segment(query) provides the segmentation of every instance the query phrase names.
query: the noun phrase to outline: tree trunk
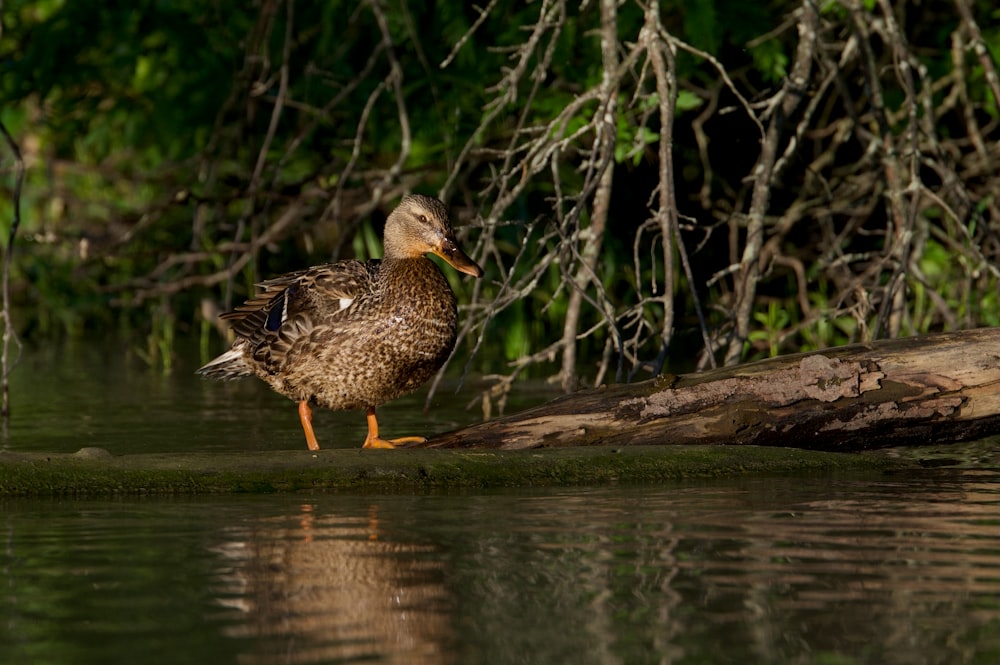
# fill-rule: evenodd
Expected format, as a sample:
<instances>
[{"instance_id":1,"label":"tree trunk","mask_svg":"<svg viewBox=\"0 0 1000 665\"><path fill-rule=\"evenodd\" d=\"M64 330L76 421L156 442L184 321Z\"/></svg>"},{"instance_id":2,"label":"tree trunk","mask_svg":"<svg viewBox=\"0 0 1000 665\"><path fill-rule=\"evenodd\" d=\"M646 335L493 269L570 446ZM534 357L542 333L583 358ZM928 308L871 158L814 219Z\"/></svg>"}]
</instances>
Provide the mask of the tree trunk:
<instances>
[{"instance_id":1,"label":"tree trunk","mask_svg":"<svg viewBox=\"0 0 1000 665\"><path fill-rule=\"evenodd\" d=\"M990 328L874 342L770 359L739 366L677 376L669 375L641 383L611 386L579 392L526 411L440 435L420 445L425 447L515 449L563 446L704 444L785 446L832 451L854 451L899 445L929 444L978 438L997 431L1000 424L1000 328Z\"/></svg>"}]
</instances>

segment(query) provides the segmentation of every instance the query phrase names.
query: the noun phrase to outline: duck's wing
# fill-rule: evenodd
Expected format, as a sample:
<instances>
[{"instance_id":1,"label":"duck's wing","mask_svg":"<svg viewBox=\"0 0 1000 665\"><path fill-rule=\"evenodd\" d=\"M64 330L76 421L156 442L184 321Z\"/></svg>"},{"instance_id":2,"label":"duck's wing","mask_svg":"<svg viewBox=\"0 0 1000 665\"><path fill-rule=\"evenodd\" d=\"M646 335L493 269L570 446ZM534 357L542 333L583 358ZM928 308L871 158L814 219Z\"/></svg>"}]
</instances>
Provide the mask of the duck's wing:
<instances>
[{"instance_id":1,"label":"duck's wing","mask_svg":"<svg viewBox=\"0 0 1000 665\"><path fill-rule=\"evenodd\" d=\"M281 329L293 325L300 326L319 316L325 320L347 307L354 299L371 290L377 267L377 262L362 263L352 259L313 267L283 275L257 284L258 294L222 317L230 322L236 336L246 339L256 346L277 335L281 331L285 337L293 331Z\"/></svg>"}]
</instances>

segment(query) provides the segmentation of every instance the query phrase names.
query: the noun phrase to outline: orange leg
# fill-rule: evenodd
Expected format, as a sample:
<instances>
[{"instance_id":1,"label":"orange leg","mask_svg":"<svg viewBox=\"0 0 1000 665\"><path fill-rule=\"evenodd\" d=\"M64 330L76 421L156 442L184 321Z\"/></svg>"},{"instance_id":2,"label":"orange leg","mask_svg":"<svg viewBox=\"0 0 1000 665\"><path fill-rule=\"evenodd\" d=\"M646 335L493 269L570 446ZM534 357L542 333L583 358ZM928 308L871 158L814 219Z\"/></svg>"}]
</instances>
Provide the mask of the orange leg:
<instances>
[{"instance_id":1,"label":"orange leg","mask_svg":"<svg viewBox=\"0 0 1000 665\"><path fill-rule=\"evenodd\" d=\"M307 401L300 401L298 409L300 419L306 439L307 445L310 450L319 450L320 447L316 438L312 425L312 412Z\"/></svg>"},{"instance_id":2,"label":"orange leg","mask_svg":"<svg viewBox=\"0 0 1000 665\"><path fill-rule=\"evenodd\" d=\"M381 438L378 431L378 425L374 407L368 407L366 413L368 428L368 433L362 447L365 448L394 448L400 444L427 441L424 437L415 436L398 438L389 440Z\"/></svg>"}]
</instances>

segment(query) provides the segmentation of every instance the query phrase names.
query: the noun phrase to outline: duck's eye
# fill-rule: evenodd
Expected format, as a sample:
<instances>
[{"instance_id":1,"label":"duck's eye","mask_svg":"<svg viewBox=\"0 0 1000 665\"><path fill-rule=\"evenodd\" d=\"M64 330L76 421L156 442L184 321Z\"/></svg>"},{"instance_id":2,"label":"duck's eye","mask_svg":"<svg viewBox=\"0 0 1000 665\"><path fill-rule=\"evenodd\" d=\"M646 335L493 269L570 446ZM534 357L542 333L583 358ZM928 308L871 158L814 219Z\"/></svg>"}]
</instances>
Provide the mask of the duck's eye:
<instances>
[{"instance_id":1,"label":"duck's eye","mask_svg":"<svg viewBox=\"0 0 1000 665\"><path fill-rule=\"evenodd\" d=\"M422 223L424 224L428 223L428 218L423 214L419 214L418 216L418 220Z\"/></svg>"}]
</instances>

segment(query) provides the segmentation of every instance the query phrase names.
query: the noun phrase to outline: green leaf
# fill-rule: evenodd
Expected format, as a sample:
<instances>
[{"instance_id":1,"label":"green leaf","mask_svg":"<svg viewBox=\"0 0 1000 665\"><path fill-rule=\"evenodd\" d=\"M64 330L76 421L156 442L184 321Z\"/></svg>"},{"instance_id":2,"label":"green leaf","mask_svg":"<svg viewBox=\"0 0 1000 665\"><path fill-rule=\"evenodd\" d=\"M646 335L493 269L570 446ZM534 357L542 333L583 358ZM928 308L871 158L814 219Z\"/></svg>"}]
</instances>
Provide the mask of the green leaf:
<instances>
[{"instance_id":1,"label":"green leaf","mask_svg":"<svg viewBox=\"0 0 1000 665\"><path fill-rule=\"evenodd\" d=\"M702 106L704 102L704 100L696 94L688 90L679 90L677 95L676 108L679 111L687 111L696 109Z\"/></svg>"}]
</instances>

